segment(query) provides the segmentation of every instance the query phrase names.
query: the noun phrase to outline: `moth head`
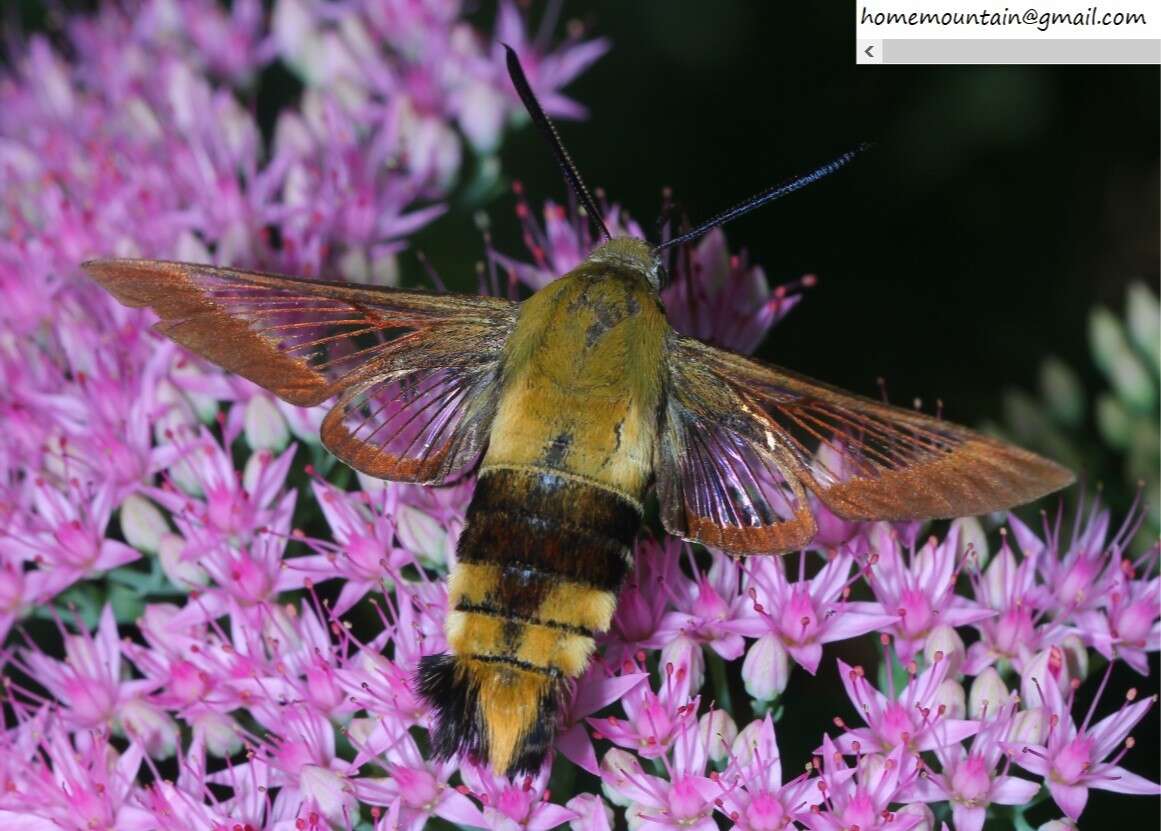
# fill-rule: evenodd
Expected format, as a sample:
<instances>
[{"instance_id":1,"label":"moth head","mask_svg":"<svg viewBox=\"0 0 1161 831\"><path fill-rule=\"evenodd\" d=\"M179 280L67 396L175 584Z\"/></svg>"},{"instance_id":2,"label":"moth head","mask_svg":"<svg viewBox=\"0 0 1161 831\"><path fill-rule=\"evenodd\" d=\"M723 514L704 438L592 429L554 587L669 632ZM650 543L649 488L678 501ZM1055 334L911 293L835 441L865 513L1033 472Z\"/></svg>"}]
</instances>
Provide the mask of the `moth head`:
<instances>
[{"instance_id":1,"label":"moth head","mask_svg":"<svg viewBox=\"0 0 1161 831\"><path fill-rule=\"evenodd\" d=\"M660 258L652 245L643 239L627 236L622 236L609 239L592 252L589 258L591 262L610 266L632 272L646 279L655 291L659 292L665 279L663 266Z\"/></svg>"}]
</instances>

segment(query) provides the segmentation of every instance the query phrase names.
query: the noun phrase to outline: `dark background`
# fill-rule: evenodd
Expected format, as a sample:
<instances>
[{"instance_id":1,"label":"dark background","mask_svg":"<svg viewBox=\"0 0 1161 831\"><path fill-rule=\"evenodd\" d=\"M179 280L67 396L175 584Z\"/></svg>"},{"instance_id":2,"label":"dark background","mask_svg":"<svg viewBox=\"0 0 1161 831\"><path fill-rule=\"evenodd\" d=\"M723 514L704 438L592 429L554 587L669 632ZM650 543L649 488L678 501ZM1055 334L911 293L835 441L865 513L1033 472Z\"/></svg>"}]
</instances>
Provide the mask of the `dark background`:
<instances>
[{"instance_id":1,"label":"dark background","mask_svg":"<svg viewBox=\"0 0 1161 831\"><path fill-rule=\"evenodd\" d=\"M613 50L567 91L592 110L586 122L560 124L562 133L590 186L601 186L649 229L658 211L660 189L670 185L694 222L866 140L877 146L840 174L728 226L728 239L766 268L772 284L814 272L820 283L762 347L760 356L861 393L876 395L875 378L884 376L895 402L941 398L949 417L971 424L999 416L1005 387L1034 388L1040 360L1053 352L1081 371L1090 391L1101 385L1088 357L1086 322L1089 308L1100 301L1119 312L1130 279L1158 286L1159 75L1157 67L856 67L853 4L605 0L565 4L564 13L612 40ZM792 722L778 725L785 770L797 771L834 715L852 716L832 660L840 650L829 650L817 680L796 671L786 697ZM450 285L470 289L483 247L470 210L454 210L414 240ZM534 205L566 193L548 150L532 129L508 135L501 154L504 175L521 179ZM1157 821L1157 801L1093 791L1084 817ZM1135 772L1158 780L1157 708L1134 732L1139 744L1123 761ZM485 206L500 250L523 255L511 195ZM1131 685L1150 695L1156 689L1157 659L1150 680L1119 671L1110 684L1097 717L1114 711ZM258 106L268 112L298 90L277 68L264 78ZM44 3L19 0L20 16L34 30L44 24ZM1098 680L1089 678L1074 712L1083 713ZM1032 814L1035 824L1060 815L1049 803ZM405 253L404 272L417 282L422 269ZM486 27L495 7L483 2L475 18ZM91 8L91 2L65 2L65 8Z\"/></svg>"},{"instance_id":2,"label":"dark background","mask_svg":"<svg viewBox=\"0 0 1161 831\"><path fill-rule=\"evenodd\" d=\"M590 186L601 186L650 229L658 213L660 188L669 185L695 221L867 140L877 146L840 174L729 225L730 244L747 248L775 282L814 272L821 282L759 351L771 360L866 394L876 394L875 378L886 376L893 400L943 397L949 416L969 423L998 414L1000 390L1008 383L1034 387L1039 361L1054 352L1078 368L1089 366L1084 326L1089 307L1100 300L1119 312L1128 280L1158 281L1158 71L1156 67L856 67L853 12L847 4L694 3L653 0L611 1L564 6L613 42L613 50L568 90L592 110L588 122L562 124L562 133ZM565 189L548 151L533 130L509 136L502 151L504 172L523 180L531 198L564 199ZM508 198L491 210L496 237L519 250Z\"/></svg>"}]
</instances>

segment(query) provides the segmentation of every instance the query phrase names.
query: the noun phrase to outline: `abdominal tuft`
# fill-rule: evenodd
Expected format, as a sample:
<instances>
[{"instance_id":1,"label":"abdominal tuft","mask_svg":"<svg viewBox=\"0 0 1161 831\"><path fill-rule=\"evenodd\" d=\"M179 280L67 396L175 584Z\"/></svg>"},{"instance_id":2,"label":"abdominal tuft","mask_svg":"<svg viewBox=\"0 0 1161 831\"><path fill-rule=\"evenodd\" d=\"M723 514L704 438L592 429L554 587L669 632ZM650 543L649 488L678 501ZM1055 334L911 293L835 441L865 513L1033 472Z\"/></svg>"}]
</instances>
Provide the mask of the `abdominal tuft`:
<instances>
[{"instance_id":1,"label":"abdominal tuft","mask_svg":"<svg viewBox=\"0 0 1161 831\"><path fill-rule=\"evenodd\" d=\"M423 657L418 672L418 689L435 711L436 723L432 736L435 757L445 759L461 754L476 762L489 764L496 773L510 777L539 770L554 742L564 691L564 680L538 671L521 668L512 664L439 654Z\"/></svg>"}]
</instances>

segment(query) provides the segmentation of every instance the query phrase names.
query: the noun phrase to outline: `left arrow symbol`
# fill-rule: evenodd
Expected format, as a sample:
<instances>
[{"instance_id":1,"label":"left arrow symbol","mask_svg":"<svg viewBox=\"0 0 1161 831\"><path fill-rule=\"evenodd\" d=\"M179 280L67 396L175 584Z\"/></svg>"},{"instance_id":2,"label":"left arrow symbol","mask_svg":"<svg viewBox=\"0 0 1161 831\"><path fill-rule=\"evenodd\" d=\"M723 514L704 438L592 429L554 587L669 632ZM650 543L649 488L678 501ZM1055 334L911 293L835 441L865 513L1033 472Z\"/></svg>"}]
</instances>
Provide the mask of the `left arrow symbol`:
<instances>
[{"instance_id":1,"label":"left arrow symbol","mask_svg":"<svg viewBox=\"0 0 1161 831\"><path fill-rule=\"evenodd\" d=\"M874 44L870 44L864 51L864 55L865 54L870 58L876 57L872 53L872 49L874 48Z\"/></svg>"}]
</instances>

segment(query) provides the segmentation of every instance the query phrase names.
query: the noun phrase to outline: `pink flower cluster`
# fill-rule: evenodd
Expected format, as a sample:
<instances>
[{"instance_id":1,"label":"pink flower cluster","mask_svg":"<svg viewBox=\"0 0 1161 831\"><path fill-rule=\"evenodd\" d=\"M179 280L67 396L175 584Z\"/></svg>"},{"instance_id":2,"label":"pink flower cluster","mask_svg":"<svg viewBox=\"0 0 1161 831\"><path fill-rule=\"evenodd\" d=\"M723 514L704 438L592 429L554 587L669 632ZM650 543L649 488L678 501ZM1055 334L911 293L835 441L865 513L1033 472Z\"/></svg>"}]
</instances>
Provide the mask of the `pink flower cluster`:
<instances>
[{"instance_id":1,"label":"pink flower cluster","mask_svg":"<svg viewBox=\"0 0 1161 831\"><path fill-rule=\"evenodd\" d=\"M600 656L571 693L552 766L513 782L467 762L432 762L426 748L431 715L413 687L419 657L443 650L447 573L473 483L432 490L351 476L317 446L318 412L293 409L148 333L147 315L122 308L76 276L81 258L108 253L177 256L391 283L396 252L459 173L462 148L490 153L515 109L494 43L462 22L459 3L278 0L268 21L257 1L143 0L67 21L67 51L36 38L0 80L0 490L0 701L0 828L153 831L420 829L431 820L491 829L611 829L622 813L631 829L932 829L945 819L964 831L1047 798L1075 822L1092 788L1155 796L1161 789L1119 765L1155 695L1128 690L1121 706L1109 706L1109 670L1121 663L1142 674L1161 644L1159 550L1128 556L1139 516L1112 531L1108 512L1095 505L1066 532L1051 522L1036 530L1010 517L994 554L979 520L959 520L934 537L915 525L853 524L823 513L815 546L793 556L742 561L646 535ZM809 278L774 287L716 231L673 259L664 301L678 329L747 352L800 300ZM517 204L531 263L490 251L485 276L497 292L537 287L580 260L593 242L576 216L550 204L541 223L521 195ZM576 35L555 51L502 3L495 37L517 46L550 113L581 114L558 90L606 48ZM795 704L782 698L791 676L836 666L852 707L832 724L806 726L818 749L784 769L777 738ZM262 137L246 98L264 64L280 58L305 80L302 106L281 113L272 141ZM856 638L882 643L879 679L824 652L824 644ZM1075 696L1099 661L1097 700L1082 713ZM753 699L731 707L726 674Z\"/></svg>"}]
</instances>

